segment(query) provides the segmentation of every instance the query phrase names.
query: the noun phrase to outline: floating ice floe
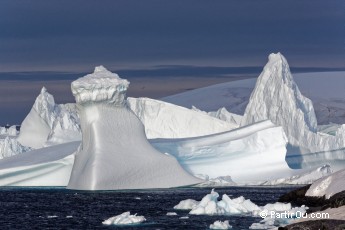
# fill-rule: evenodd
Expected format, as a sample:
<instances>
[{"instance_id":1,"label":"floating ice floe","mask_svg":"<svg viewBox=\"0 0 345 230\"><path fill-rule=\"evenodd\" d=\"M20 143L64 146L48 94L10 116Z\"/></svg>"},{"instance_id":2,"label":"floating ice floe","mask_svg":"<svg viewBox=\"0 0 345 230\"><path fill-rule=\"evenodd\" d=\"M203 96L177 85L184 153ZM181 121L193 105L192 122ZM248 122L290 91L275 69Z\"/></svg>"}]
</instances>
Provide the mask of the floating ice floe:
<instances>
[{"instance_id":1,"label":"floating ice floe","mask_svg":"<svg viewBox=\"0 0 345 230\"><path fill-rule=\"evenodd\" d=\"M137 214L131 215L130 212L125 212L121 214L110 218L102 222L102 224L107 225L129 225L138 224L143 222L146 221L145 217L143 216L137 216Z\"/></svg>"},{"instance_id":2,"label":"floating ice floe","mask_svg":"<svg viewBox=\"0 0 345 230\"><path fill-rule=\"evenodd\" d=\"M255 216L259 216L262 212L266 212L268 215L272 212L278 213L285 212L289 212L293 216L297 212L305 213L308 208L304 206L293 208L290 203L285 203L277 202L273 204L267 204L264 206L258 206L248 199L246 199L242 196L237 198L231 199L228 195L224 194L219 202L218 200L219 194L212 189L211 193L204 196L200 202L190 199L181 201L179 204L174 207L174 209L187 209L191 210L188 214L197 215L232 215L247 214Z\"/></svg>"},{"instance_id":3,"label":"floating ice floe","mask_svg":"<svg viewBox=\"0 0 345 230\"><path fill-rule=\"evenodd\" d=\"M169 212L165 215L170 216L177 216L177 213L175 212Z\"/></svg>"},{"instance_id":4,"label":"floating ice floe","mask_svg":"<svg viewBox=\"0 0 345 230\"><path fill-rule=\"evenodd\" d=\"M208 227L211 229L232 229L232 226L230 225L228 220L224 220L226 221L216 221Z\"/></svg>"}]
</instances>

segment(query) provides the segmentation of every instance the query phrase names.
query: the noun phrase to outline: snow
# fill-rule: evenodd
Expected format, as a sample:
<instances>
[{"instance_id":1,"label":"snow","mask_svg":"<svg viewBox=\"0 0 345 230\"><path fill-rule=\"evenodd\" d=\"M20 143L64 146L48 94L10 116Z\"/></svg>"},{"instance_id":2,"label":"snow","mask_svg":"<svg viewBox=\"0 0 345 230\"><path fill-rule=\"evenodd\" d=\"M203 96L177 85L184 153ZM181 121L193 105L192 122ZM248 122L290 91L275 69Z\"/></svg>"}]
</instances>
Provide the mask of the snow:
<instances>
[{"instance_id":1,"label":"snow","mask_svg":"<svg viewBox=\"0 0 345 230\"><path fill-rule=\"evenodd\" d=\"M151 140L151 143L161 152L166 152L176 157L181 164L186 170L194 175L201 175L213 178L230 175L235 183L252 183L288 177L302 173L297 170L291 170L288 166L285 160L286 150L285 146L287 141L284 133L281 127L277 127L271 121L263 121L255 124L226 132L196 138L174 139L163 139Z\"/></svg>"},{"instance_id":2,"label":"snow","mask_svg":"<svg viewBox=\"0 0 345 230\"><path fill-rule=\"evenodd\" d=\"M17 129L15 125L11 126L7 129L7 134L10 136L17 136L19 132L18 133Z\"/></svg>"},{"instance_id":3,"label":"snow","mask_svg":"<svg viewBox=\"0 0 345 230\"><path fill-rule=\"evenodd\" d=\"M345 170L341 170L339 171L334 173L330 175L320 179L314 182L310 187L306 193L306 196L313 196L320 197L325 196L327 200L328 199L335 194L345 190L345 182L344 184L345 178Z\"/></svg>"},{"instance_id":4,"label":"snow","mask_svg":"<svg viewBox=\"0 0 345 230\"><path fill-rule=\"evenodd\" d=\"M135 113L145 126L145 133L149 139L160 138L181 138L201 136L228 131L238 127L238 125L220 120L203 113L161 101L147 98L128 98L128 103L130 108Z\"/></svg>"},{"instance_id":5,"label":"snow","mask_svg":"<svg viewBox=\"0 0 345 230\"><path fill-rule=\"evenodd\" d=\"M338 129L336 136L324 134L317 134L317 121L311 100L302 95L290 72L288 64L285 58L279 53L277 54L270 54L269 60L264 69L258 78L240 125L248 125L263 120L269 119L275 124L283 127L289 141L288 154L293 153L306 153L333 150L341 148L345 146L343 128Z\"/></svg>"},{"instance_id":6,"label":"snow","mask_svg":"<svg viewBox=\"0 0 345 230\"><path fill-rule=\"evenodd\" d=\"M192 106L192 110L205 114L210 115L208 116L214 117L227 122L234 125L237 129L240 126L242 118L242 116L240 115L235 114L231 113L224 107L221 108L216 111L206 112L201 110L194 106Z\"/></svg>"},{"instance_id":7,"label":"snow","mask_svg":"<svg viewBox=\"0 0 345 230\"><path fill-rule=\"evenodd\" d=\"M59 105L55 104L54 97L43 87L34 104L31 110L21 125L21 129L18 140L22 145L37 149L37 148L41 148L47 145L59 144L67 142L76 141L81 139L79 123L79 120L75 106L74 104Z\"/></svg>"},{"instance_id":8,"label":"snow","mask_svg":"<svg viewBox=\"0 0 345 230\"><path fill-rule=\"evenodd\" d=\"M127 80L120 79L117 75L110 72L103 67L97 67L93 73L78 79L72 83L72 92L76 99L78 107L83 138L80 150L76 154L70 180L67 188L71 189L86 190L105 190L128 189L161 188L175 187L196 184L202 181L187 173L179 164L175 158L169 155L158 152L148 141L145 134L144 126L134 113L128 108L126 98L126 91L129 84Z\"/></svg>"},{"instance_id":9,"label":"snow","mask_svg":"<svg viewBox=\"0 0 345 230\"><path fill-rule=\"evenodd\" d=\"M137 216L137 214L131 215L130 212L125 212L121 214L110 218L102 222L102 224L107 225L129 225L138 224L143 222L146 221L145 217L143 216Z\"/></svg>"},{"instance_id":10,"label":"snow","mask_svg":"<svg viewBox=\"0 0 345 230\"><path fill-rule=\"evenodd\" d=\"M293 79L287 62L283 56L279 54L271 54L268 62L256 83L256 79L249 79L225 83L190 91L164 98L163 100L187 107L195 106L206 111L215 110L222 106L234 113L242 115L246 113L241 121L243 125L262 120L269 119L275 124L283 127L288 139L287 153L286 160L289 166L295 169L312 169L329 163L334 171L344 168L345 159L344 150L345 139L343 126L330 125L326 127L318 127L312 103L309 99L302 95L294 80L301 85L302 92L313 98L318 117L322 124L334 121L345 123L344 115L345 107L342 99L345 94L342 90L335 92L326 86L331 82L339 87L345 83L345 72L307 73L299 74ZM252 95L249 103L249 96L252 91Z\"/></svg>"},{"instance_id":11,"label":"snow","mask_svg":"<svg viewBox=\"0 0 345 230\"><path fill-rule=\"evenodd\" d=\"M294 79L302 93L302 94L312 99L317 118L319 124L327 124L331 122L341 124L345 123L345 108L344 104L345 91L343 90L345 82L345 72L325 72L295 73L294 75ZM162 100L188 108L191 108L193 105L204 111L213 111L223 107L232 112L241 115L243 115L251 94L255 86L256 78L241 80L218 84L181 93L162 98Z\"/></svg>"},{"instance_id":12,"label":"snow","mask_svg":"<svg viewBox=\"0 0 345 230\"><path fill-rule=\"evenodd\" d=\"M7 136L3 139L0 139L0 159L6 158L9 157L26 152L30 151L31 149L30 147L26 147L21 145L16 139L12 137Z\"/></svg>"},{"instance_id":13,"label":"snow","mask_svg":"<svg viewBox=\"0 0 345 230\"><path fill-rule=\"evenodd\" d=\"M232 229L232 226L230 225L228 220L224 221L216 221L208 227L211 229Z\"/></svg>"},{"instance_id":14,"label":"snow","mask_svg":"<svg viewBox=\"0 0 345 230\"><path fill-rule=\"evenodd\" d=\"M0 160L0 186L66 186L70 177L71 172L74 160L74 153L77 149L80 143L81 142L71 142L62 144L30 151Z\"/></svg>"},{"instance_id":15,"label":"snow","mask_svg":"<svg viewBox=\"0 0 345 230\"><path fill-rule=\"evenodd\" d=\"M210 178L206 175L194 175L197 177L205 181L205 182L199 184L194 186L201 187L223 187L234 186L239 185L233 181L231 177L232 176L221 176L214 178Z\"/></svg>"},{"instance_id":16,"label":"snow","mask_svg":"<svg viewBox=\"0 0 345 230\"><path fill-rule=\"evenodd\" d=\"M265 182L261 184L263 185L285 185L289 184L293 185L306 184L310 184L319 179L329 175L332 173L331 166L329 165L325 165L313 170L311 170L300 175L295 175L291 177L286 178L282 178Z\"/></svg>"}]
</instances>

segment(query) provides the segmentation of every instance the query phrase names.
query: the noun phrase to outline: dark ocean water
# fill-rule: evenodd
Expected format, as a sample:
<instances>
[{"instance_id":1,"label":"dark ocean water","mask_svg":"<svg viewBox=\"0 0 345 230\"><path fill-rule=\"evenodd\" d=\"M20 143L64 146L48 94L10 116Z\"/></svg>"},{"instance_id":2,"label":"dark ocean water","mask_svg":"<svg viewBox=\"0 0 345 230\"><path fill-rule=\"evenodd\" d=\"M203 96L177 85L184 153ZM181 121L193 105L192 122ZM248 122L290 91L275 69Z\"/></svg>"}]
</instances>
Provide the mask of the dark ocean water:
<instances>
[{"instance_id":1,"label":"dark ocean water","mask_svg":"<svg viewBox=\"0 0 345 230\"><path fill-rule=\"evenodd\" d=\"M173 207L182 200L189 198L199 200L212 190L209 188L186 188L158 190L117 191L89 192L67 190L63 188L16 188L4 187L0 189L0 229L208 229L209 225L217 220L228 220L234 229L247 229L253 222L258 222L262 219L248 216L202 216L188 215L188 211L183 211L173 210ZM251 199L255 203L259 205L264 205L268 203L276 202L281 195L297 187L228 187L215 189L221 195L225 193L233 197L243 196L247 199ZM126 211L131 211L131 214L143 215L148 220L139 226L126 227L106 226L101 222L110 217L121 214ZM167 216L166 212L176 212L179 216ZM178 219L187 215L190 219Z\"/></svg>"}]
</instances>

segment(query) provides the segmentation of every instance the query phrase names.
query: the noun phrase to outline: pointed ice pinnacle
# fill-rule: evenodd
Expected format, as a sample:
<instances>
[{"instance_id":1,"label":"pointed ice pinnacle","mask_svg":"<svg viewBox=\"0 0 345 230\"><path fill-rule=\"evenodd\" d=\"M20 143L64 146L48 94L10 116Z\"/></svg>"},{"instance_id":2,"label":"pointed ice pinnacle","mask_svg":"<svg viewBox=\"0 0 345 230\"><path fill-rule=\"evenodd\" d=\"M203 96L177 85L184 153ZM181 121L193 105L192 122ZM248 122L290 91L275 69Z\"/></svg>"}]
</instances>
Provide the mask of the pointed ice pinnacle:
<instances>
[{"instance_id":1,"label":"pointed ice pinnacle","mask_svg":"<svg viewBox=\"0 0 345 230\"><path fill-rule=\"evenodd\" d=\"M103 67L98 67L93 74L87 75L73 82L71 86L73 95L75 96L79 110L82 133L82 144L80 150L76 155L68 188L82 190L105 190L128 189L162 188L182 186L199 183L201 181L185 172L174 157L159 152L150 145L145 135L144 126L133 112L127 107L126 93L129 83L128 81L120 78Z\"/></svg>"},{"instance_id":2,"label":"pointed ice pinnacle","mask_svg":"<svg viewBox=\"0 0 345 230\"><path fill-rule=\"evenodd\" d=\"M291 148L287 151L291 150L295 153L302 153L326 151L342 148L345 144L342 132L339 131L339 135L335 136L327 135L321 135L317 133L317 121L311 100L303 96L296 85L290 72L289 66L285 58L282 54L278 53L269 55L269 60L258 78L254 89L252 93L245 111L241 124L242 126L269 119L275 124L283 127L289 141Z\"/></svg>"}]
</instances>

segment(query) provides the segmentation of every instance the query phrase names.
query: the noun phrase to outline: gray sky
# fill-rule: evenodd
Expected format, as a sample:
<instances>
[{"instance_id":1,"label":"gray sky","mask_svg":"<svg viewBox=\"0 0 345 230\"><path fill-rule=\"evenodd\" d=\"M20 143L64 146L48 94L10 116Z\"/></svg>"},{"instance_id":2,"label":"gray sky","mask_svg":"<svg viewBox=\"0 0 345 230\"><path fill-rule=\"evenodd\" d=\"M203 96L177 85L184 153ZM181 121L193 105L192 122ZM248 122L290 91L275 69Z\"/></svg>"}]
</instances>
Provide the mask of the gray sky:
<instances>
[{"instance_id":1,"label":"gray sky","mask_svg":"<svg viewBox=\"0 0 345 230\"><path fill-rule=\"evenodd\" d=\"M292 67L325 68L337 69L345 67L345 1L341 0L326 1L322 0L264 0L256 1L244 0L240 1L228 0L207 1L201 0L179 0L169 1L165 0L81 1L50 1L42 0L30 1L2 0L0 4L0 84L4 85L9 80L19 80L18 85L29 81L32 88L26 89L36 95L44 80L69 81L93 70L94 66L102 64L113 71L120 72L124 78L153 77L157 79L176 76L183 77L216 77L231 76L239 73L234 67L244 67L248 73L257 73L266 62L269 53L281 51ZM24 104L23 99L5 98L12 96L0 94L0 109L11 109L12 104L30 108L34 97ZM27 111L18 111L15 116L0 112L0 124L7 122L20 122ZM64 87L60 85L61 93L69 91L67 82ZM53 95L61 101L67 100L65 96ZM26 77L18 77L18 72L25 72ZM16 91L16 84L10 86ZM68 75L60 74L65 72L72 73Z\"/></svg>"}]
</instances>

